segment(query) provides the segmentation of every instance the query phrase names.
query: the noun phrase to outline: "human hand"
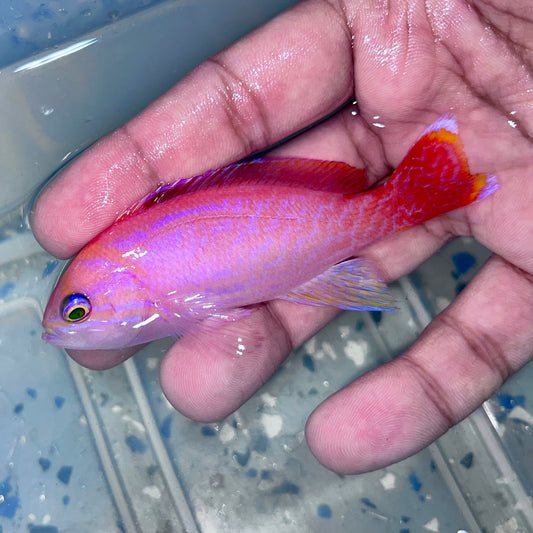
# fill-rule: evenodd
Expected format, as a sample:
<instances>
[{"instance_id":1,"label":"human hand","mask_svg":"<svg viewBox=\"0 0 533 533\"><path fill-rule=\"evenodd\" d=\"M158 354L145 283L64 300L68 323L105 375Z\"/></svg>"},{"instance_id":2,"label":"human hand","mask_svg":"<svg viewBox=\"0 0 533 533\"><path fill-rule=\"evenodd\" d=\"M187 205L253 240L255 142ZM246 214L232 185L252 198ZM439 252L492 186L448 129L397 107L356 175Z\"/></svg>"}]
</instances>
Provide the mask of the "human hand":
<instances>
[{"instance_id":1,"label":"human hand","mask_svg":"<svg viewBox=\"0 0 533 533\"><path fill-rule=\"evenodd\" d=\"M329 398L311 415L305 431L310 448L325 466L342 473L364 472L395 462L422 449L473 410L526 362L532 351L533 198L531 47L531 26L520 15L528 9L525 2L500 1L495 8L485 3L398 1L383 8L367 0L339 4L307 0L201 65L137 117L90 148L68 168L40 195L31 224L42 246L58 257L69 257L159 183L194 175L231 163L272 144L328 115L355 95L359 108L356 116L349 105L324 122L275 150L276 155L340 160L366 169L372 183L390 174L423 129L451 108L457 116L471 171L497 173L501 190L482 202L432 220L369 247L363 255L372 258L388 281L410 271L456 235L472 235L495 253L470 284L401 357L364 375ZM197 338L184 338L171 347L161 364L161 385L170 402L185 415L201 421L219 420L240 406L267 380L295 346L308 339L338 311L275 300L238 323L243 331L253 331L263 340L241 359L218 353L197 353ZM85 366L103 369L116 365L134 353L134 348L115 351L70 351L72 357ZM63 217L61 206L75 201L83 224L73 225Z\"/></svg>"}]
</instances>

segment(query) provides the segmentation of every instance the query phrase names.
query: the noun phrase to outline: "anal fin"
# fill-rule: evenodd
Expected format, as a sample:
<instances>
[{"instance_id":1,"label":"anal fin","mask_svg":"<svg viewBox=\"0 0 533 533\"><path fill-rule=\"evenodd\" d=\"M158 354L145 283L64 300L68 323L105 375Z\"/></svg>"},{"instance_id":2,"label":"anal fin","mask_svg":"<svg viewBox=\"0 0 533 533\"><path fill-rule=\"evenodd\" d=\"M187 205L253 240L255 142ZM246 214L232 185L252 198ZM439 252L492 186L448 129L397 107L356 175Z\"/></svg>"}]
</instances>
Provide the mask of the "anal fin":
<instances>
[{"instance_id":1,"label":"anal fin","mask_svg":"<svg viewBox=\"0 0 533 533\"><path fill-rule=\"evenodd\" d=\"M322 306L333 306L341 309L352 310L391 310L396 308L391 294L372 262L362 258L354 258L335 265L330 268L315 278L303 284L281 298L290 301L307 305Z\"/></svg>"}]
</instances>

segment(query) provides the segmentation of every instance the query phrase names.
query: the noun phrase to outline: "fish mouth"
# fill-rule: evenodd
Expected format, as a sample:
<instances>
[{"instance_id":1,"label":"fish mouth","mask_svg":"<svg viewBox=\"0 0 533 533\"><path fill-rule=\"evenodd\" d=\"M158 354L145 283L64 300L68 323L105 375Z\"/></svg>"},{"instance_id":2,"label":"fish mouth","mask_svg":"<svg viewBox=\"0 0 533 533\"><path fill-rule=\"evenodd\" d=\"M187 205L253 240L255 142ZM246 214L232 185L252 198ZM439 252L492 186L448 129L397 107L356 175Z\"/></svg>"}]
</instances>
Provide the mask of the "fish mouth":
<instances>
[{"instance_id":1,"label":"fish mouth","mask_svg":"<svg viewBox=\"0 0 533 533\"><path fill-rule=\"evenodd\" d=\"M57 346L61 346L61 340L57 334L51 333L47 331L46 331L41 334L41 339L47 343L53 345Z\"/></svg>"},{"instance_id":2,"label":"fish mouth","mask_svg":"<svg viewBox=\"0 0 533 533\"><path fill-rule=\"evenodd\" d=\"M61 329L49 328L44 327L44 331L41 335L41 339L47 343L56 346L64 348L71 348L76 347L77 336L75 335L70 336L65 334Z\"/></svg>"}]
</instances>

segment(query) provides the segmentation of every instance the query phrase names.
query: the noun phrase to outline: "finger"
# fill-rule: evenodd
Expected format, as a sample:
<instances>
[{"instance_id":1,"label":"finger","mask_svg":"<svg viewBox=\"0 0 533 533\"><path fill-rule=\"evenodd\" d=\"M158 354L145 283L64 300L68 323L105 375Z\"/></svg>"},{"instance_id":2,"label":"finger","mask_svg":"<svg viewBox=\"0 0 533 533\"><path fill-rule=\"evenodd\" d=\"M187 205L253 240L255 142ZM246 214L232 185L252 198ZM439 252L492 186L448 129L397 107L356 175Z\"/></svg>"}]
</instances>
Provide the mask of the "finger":
<instances>
[{"instance_id":1,"label":"finger","mask_svg":"<svg viewBox=\"0 0 533 533\"><path fill-rule=\"evenodd\" d=\"M498 177L501 186L498 191L478 204L472 206L467 212L468 233L472 234L479 242L512 264L533 275L533 223L533 188L531 184L531 177L533 173L533 159L530 155L532 146L522 143L523 154L518 166L501 172Z\"/></svg>"},{"instance_id":2,"label":"finger","mask_svg":"<svg viewBox=\"0 0 533 533\"><path fill-rule=\"evenodd\" d=\"M32 226L40 243L53 254L62 258L71 256L91 238L111 224L118 215L161 182L169 182L225 165L267 146L308 125L337 108L353 94L353 73L351 41L345 30L343 14L326 3L311 0L292 9L198 67L139 115L86 151L56 178L37 200L32 217ZM75 209L76 217L65 216L65 207Z\"/></svg>"},{"instance_id":3,"label":"finger","mask_svg":"<svg viewBox=\"0 0 533 533\"><path fill-rule=\"evenodd\" d=\"M359 473L377 469L412 455L432 442L454 424L462 420L494 392L508 376L526 363L533 349L533 333L531 327L533 312L531 304L533 293L531 277L495 255L454 302L434 320L412 347L399 358L366 374L329 398L312 413L306 428L306 436L311 449L320 462L330 469L342 473Z\"/></svg>"},{"instance_id":4,"label":"finger","mask_svg":"<svg viewBox=\"0 0 533 533\"><path fill-rule=\"evenodd\" d=\"M183 337L169 349L160 366L160 381L162 389L170 403L183 414L194 419L207 422L218 421L236 409L243 403L270 377L292 348L285 332L267 306L263 306L247 317L235 323L224 324L214 330L200 330Z\"/></svg>"},{"instance_id":5,"label":"finger","mask_svg":"<svg viewBox=\"0 0 533 533\"><path fill-rule=\"evenodd\" d=\"M328 308L313 308L316 312L310 312L311 307L281 302L276 302L264 306L238 322L225 325L214 331L197 332L177 341L166 354L160 368L160 380L163 391L170 402L178 411L192 419L208 422L221 420L242 405L267 381L291 352L296 343L301 343L306 336L317 331L339 311ZM279 312L280 307L291 308L293 314L290 328L286 328L281 321L285 318Z\"/></svg>"},{"instance_id":6,"label":"finger","mask_svg":"<svg viewBox=\"0 0 533 533\"><path fill-rule=\"evenodd\" d=\"M103 370L111 368L120 364L144 347L144 345L136 346L124 348L117 350L88 350L68 349L66 350L71 358L84 367L94 370Z\"/></svg>"}]
</instances>

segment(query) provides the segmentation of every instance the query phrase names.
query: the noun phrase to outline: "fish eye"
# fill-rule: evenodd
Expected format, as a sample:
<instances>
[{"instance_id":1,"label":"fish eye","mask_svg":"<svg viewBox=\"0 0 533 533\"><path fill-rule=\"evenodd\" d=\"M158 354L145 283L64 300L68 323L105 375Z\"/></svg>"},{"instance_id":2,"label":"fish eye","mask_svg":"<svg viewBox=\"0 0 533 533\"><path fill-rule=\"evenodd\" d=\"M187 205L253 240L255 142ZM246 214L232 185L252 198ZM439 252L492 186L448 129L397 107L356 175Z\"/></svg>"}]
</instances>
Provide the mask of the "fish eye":
<instances>
[{"instance_id":1,"label":"fish eye","mask_svg":"<svg viewBox=\"0 0 533 533\"><path fill-rule=\"evenodd\" d=\"M81 322L89 317L91 310L91 304L88 298L82 294L75 293L66 297L63 301L61 307L61 313L64 320L75 323Z\"/></svg>"}]
</instances>

